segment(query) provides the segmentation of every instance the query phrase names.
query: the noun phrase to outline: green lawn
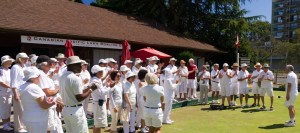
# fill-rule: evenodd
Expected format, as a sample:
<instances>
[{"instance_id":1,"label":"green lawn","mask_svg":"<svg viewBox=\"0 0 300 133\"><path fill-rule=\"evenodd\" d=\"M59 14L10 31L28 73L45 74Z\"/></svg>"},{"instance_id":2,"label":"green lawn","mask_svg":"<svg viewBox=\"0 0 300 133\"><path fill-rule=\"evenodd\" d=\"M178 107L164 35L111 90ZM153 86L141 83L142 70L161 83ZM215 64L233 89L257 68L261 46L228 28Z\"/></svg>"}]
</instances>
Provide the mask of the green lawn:
<instances>
[{"instance_id":1,"label":"green lawn","mask_svg":"<svg viewBox=\"0 0 300 133\"><path fill-rule=\"evenodd\" d=\"M193 106L176 109L172 110L171 119L176 122L172 125L163 125L162 132L167 133L230 133L248 133L246 132L255 133L281 133L285 132L290 133L300 133L300 114L296 117L299 122L299 125L295 127L284 127L283 125L286 120L289 120L287 109L284 105L284 98L277 98L277 96L285 97L285 93L281 91L275 91L275 95L274 106L275 111L272 112L268 111L259 111L255 108L241 109L241 108L226 110L209 110L209 105L203 106ZM266 98L267 108L270 104L269 98ZM296 105L300 105L299 96L298 98ZM250 99L251 105L254 99ZM296 109L300 109L300 106L296 106Z\"/></svg>"}]
</instances>

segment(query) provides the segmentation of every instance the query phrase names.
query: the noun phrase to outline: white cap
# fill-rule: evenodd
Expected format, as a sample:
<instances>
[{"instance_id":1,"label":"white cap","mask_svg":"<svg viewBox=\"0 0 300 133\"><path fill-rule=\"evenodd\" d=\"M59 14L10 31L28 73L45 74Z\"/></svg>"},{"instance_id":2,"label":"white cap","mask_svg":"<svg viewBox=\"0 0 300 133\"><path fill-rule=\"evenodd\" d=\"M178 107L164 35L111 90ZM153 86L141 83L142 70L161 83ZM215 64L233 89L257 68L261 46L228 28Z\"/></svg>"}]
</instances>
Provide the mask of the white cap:
<instances>
[{"instance_id":1,"label":"white cap","mask_svg":"<svg viewBox=\"0 0 300 133\"><path fill-rule=\"evenodd\" d=\"M130 71L128 73L127 71L125 78L126 76L126 79L133 76L136 76L136 74Z\"/></svg>"},{"instance_id":2,"label":"white cap","mask_svg":"<svg viewBox=\"0 0 300 133\"><path fill-rule=\"evenodd\" d=\"M226 62L225 64L224 62L223 67L228 67L229 66Z\"/></svg>"},{"instance_id":3,"label":"white cap","mask_svg":"<svg viewBox=\"0 0 300 133\"><path fill-rule=\"evenodd\" d=\"M248 64L245 63L241 64L241 67L247 67L247 65Z\"/></svg>"},{"instance_id":4,"label":"white cap","mask_svg":"<svg viewBox=\"0 0 300 133\"><path fill-rule=\"evenodd\" d=\"M13 60L9 55L5 55L1 57L1 65L6 62L9 61L10 61L14 62L14 58Z\"/></svg>"},{"instance_id":5,"label":"white cap","mask_svg":"<svg viewBox=\"0 0 300 133\"><path fill-rule=\"evenodd\" d=\"M190 62L194 62L194 59L190 58L189 61Z\"/></svg>"},{"instance_id":6,"label":"white cap","mask_svg":"<svg viewBox=\"0 0 300 133\"><path fill-rule=\"evenodd\" d=\"M131 60L125 60L124 64L133 63Z\"/></svg>"},{"instance_id":7,"label":"white cap","mask_svg":"<svg viewBox=\"0 0 300 133\"><path fill-rule=\"evenodd\" d=\"M156 61L160 60L157 56L153 56L155 60L158 60Z\"/></svg>"},{"instance_id":8,"label":"white cap","mask_svg":"<svg viewBox=\"0 0 300 133\"><path fill-rule=\"evenodd\" d=\"M64 54L62 53L58 53L58 55L54 58L61 59L65 59L66 58Z\"/></svg>"},{"instance_id":9,"label":"white cap","mask_svg":"<svg viewBox=\"0 0 300 133\"><path fill-rule=\"evenodd\" d=\"M100 59L98 62L98 64L102 64L101 63L105 64L109 63L104 59Z\"/></svg>"},{"instance_id":10,"label":"white cap","mask_svg":"<svg viewBox=\"0 0 300 133\"><path fill-rule=\"evenodd\" d=\"M50 58L50 62L56 62L57 64L58 60L55 58Z\"/></svg>"},{"instance_id":11,"label":"white cap","mask_svg":"<svg viewBox=\"0 0 300 133\"><path fill-rule=\"evenodd\" d=\"M88 63L84 60L82 60L81 64L84 65L88 65Z\"/></svg>"},{"instance_id":12,"label":"white cap","mask_svg":"<svg viewBox=\"0 0 300 133\"><path fill-rule=\"evenodd\" d=\"M32 64L36 63L36 62L38 58L38 56L35 56L31 57L30 61Z\"/></svg>"},{"instance_id":13,"label":"white cap","mask_svg":"<svg viewBox=\"0 0 300 133\"><path fill-rule=\"evenodd\" d=\"M95 65L91 68L91 72L94 74L100 72L98 71L103 71L107 68L103 67L100 67L99 65Z\"/></svg>"},{"instance_id":14,"label":"white cap","mask_svg":"<svg viewBox=\"0 0 300 133\"><path fill-rule=\"evenodd\" d=\"M21 58L29 58L27 54L25 53L18 53L16 57L16 59Z\"/></svg>"},{"instance_id":15,"label":"white cap","mask_svg":"<svg viewBox=\"0 0 300 133\"><path fill-rule=\"evenodd\" d=\"M68 59L66 61L66 65L77 64L77 63L81 63L83 61L77 56L72 56L68 57Z\"/></svg>"},{"instance_id":16,"label":"white cap","mask_svg":"<svg viewBox=\"0 0 300 133\"><path fill-rule=\"evenodd\" d=\"M127 66L123 65L120 67L120 71L130 71L130 70Z\"/></svg>"},{"instance_id":17,"label":"white cap","mask_svg":"<svg viewBox=\"0 0 300 133\"><path fill-rule=\"evenodd\" d=\"M36 78L39 77L40 73L40 71L35 67L28 67L26 68L25 68L24 72L24 76L23 80L26 81L27 81L32 78Z\"/></svg>"},{"instance_id":18,"label":"white cap","mask_svg":"<svg viewBox=\"0 0 300 133\"><path fill-rule=\"evenodd\" d=\"M117 63L117 61L116 61L112 58L108 58L105 60L109 63L110 62Z\"/></svg>"},{"instance_id":19,"label":"white cap","mask_svg":"<svg viewBox=\"0 0 300 133\"><path fill-rule=\"evenodd\" d=\"M169 62L174 61L176 62L178 60L174 58L171 58L169 61Z\"/></svg>"},{"instance_id":20,"label":"white cap","mask_svg":"<svg viewBox=\"0 0 300 133\"><path fill-rule=\"evenodd\" d=\"M153 56L154 57L150 57L149 60L150 61L156 60L157 59Z\"/></svg>"},{"instance_id":21,"label":"white cap","mask_svg":"<svg viewBox=\"0 0 300 133\"><path fill-rule=\"evenodd\" d=\"M135 63L135 65L139 64L143 62L140 58L136 58Z\"/></svg>"}]
</instances>

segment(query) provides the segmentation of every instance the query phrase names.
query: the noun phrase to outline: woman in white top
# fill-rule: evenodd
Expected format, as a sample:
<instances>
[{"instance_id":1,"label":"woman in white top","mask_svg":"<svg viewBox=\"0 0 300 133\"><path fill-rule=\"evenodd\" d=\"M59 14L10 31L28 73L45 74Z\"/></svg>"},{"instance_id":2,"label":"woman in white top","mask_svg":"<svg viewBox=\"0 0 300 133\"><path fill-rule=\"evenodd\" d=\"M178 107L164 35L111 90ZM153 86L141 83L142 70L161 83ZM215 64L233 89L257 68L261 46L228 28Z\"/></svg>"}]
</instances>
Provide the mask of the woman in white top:
<instances>
[{"instance_id":1,"label":"woman in white top","mask_svg":"<svg viewBox=\"0 0 300 133\"><path fill-rule=\"evenodd\" d=\"M106 101L109 90L108 89L103 83L101 78L103 77L103 73L106 68L102 67L101 67L98 65L94 65L91 70L93 76L91 80L92 85L93 84L96 84L97 88L96 90L92 92L93 102L94 123L94 129L93 133L101 133L101 129L103 129L108 126L107 119L107 114Z\"/></svg>"},{"instance_id":2,"label":"woman in white top","mask_svg":"<svg viewBox=\"0 0 300 133\"><path fill-rule=\"evenodd\" d=\"M120 71L121 77L120 79L121 83L125 83L126 81L126 73L127 75L128 71L131 71L127 66L123 65L120 67Z\"/></svg>"},{"instance_id":3,"label":"woman in white top","mask_svg":"<svg viewBox=\"0 0 300 133\"><path fill-rule=\"evenodd\" d=\"M29 133L47 133L48 119L48 110L51 106L55 105L55 102L52 97L46 98L46 95L38 85L39 83L39 77L40 73L38 69L34 67L30 67L24 70L25 79L24 77L24 81L26 81L26 83L20 86L20 91L19 89L20 97L24 110L22 113L22 119Z\"/></svg>"},{"instance_id":4,"label":"woman in white top","mask_svg":"<svg viewBox=\"0 0 300 133\"><path fill-rule=\"evenodd\" d=\"M80 78L82 79L84 87L84 89L86 89L90 82L91 78L90 72L87 70L88 64L87 62L83 60L82 63L82 70L80 74ZM88 116L88 111L87 112L88 107L88 103L90 98L90 96L83 101L83 106L85 114ZM86 117L88 118L90 117Z\"/></svg>"},{"instance_id":5,"label":"woman in white top","mask_svg":"<svg viewBox=\"0 0 300 133\"><path fill-rule=\"evenodd\" d=\"M157 83L158 83L158 79L156 75L151 73L148 73L146 76L146 82L149 84L143 88L143 92L145 102L144 109L143 117L144 117L146 125L147 126L149 127L149 133L159 133L162 125L163 117L164 105L165 107L164 98L164 89L162 86L158 86Z\"/></svg>"},{"instance_id":6,"label":"woman in white top","mask_svg":"<svg viewBox=\"0 0 300 133\"><path fill-rule=\"evenodd\" d=\"M126 81L123 86L124 92L124 96L126 104L126 105L125 109L128 110L129 114L128 116L129 121L124 121L123 123L123 127L124 133L135 132L135 127L136 109L136 94L137 92L134 83L135 77L136 79L136 74L132 73L134 72L128 71L126 75ZM130 126L130 130L129 128Z\"/></svg>"},{"instance_id":7,"label":"woman in white top","mask_svg":"<svg viewBox=\"0 0 300 133\"><path fill-rule=\"evenodd\" d=\"M137 112L137 120L136 122L139 127L140 124L141 130L143 133L145 132L149 132L148 131L147 127L145 127L145 122L142 116L143 116L144 104L143 91L143 87L147 85L147 83L145 81L145 77L148 72L148 71L143 69L138 72L138 78L140 82L139 83L137 91L137 103L138 107Z\"/></svg>"},{"instance_id":8,"label":"woman in white top","mask_svg":"<svg viewBox=\"0 0 300 133\"><path fill-rule=\"evenodd\" d=\"M6 55L1 58L0 77L0 119L2 119L3 125L3 130L8 131L9 131L13 130L12 126L13 126L11 122L10 121L11 108L12 100L12 96L10 86L10 70L9 68L14 60L10 57L10 56Z\"/></svg>"},{"instance_id":9,"label":"woman in white top","mask_svg":"<svg viewBox=\"0 0 300 133\"><path fill-rule=\"evenodd\" d=\"M117 133L117 127L118 117L122 108L123 96L123 92L122 85L120 81L120 76L121 76L119 72L117 71L113 71L110 75L112 82L110 85L109 95L110 103L110 110L112 118L111 127L110 132L113 133Z\"/></svg>"},{"instance_id":10,"label":"woman in white top","mask_svg":"<svg viewBox=\"0 0 300 133\"><path fill-rule=\"evenodd\" d=\"M23 69L25 68L25 64L26 64L29 58L26 53L19 53L16 57L16 63L11 69L10 75L11 81L10 87L12 88L13 96L13 101L14 119L14 131L17 132L26 132L25 127L21 119L20 118L22 113L23 107L22 109L21 102L19 96L19 92L18 92L20 85L21 85L25 82L23 80L24 76Z\"/></svg>"},{"instance_id":11,"label":"woman in white top","mask_svg":"<svg viewBox=\"0 0 300 133\"><path fill-rule=\"evenodd\" d=\"M187 89L188 75L189 73L187 67L185 66L186 62L183 60L181 60L180 63L181 66L178 68L179 70L180 81L181 83L179 87L179 100L186 100L187 98ZM182 95L184 95L184 98L182 98Z\"/></svg>"},{"instance_id":12,"label":"woman in white top","mask_svg":"<svg viewBox=\"0 0 300 133\"><path fill-rule=\"evenodd\" d=\"M47 97L51 97L54 99L60 99L57 101L61 101L61 98L57 91L59 91L58 86L55 86L54 81L50 78L48 74L51 66L50 59L48 56L44 55L40 55L37 59L36 64L37 64L37 68L40 69L39 86L43 91L46 95ZM63 133L62 124L57 112L56 107L57 104L49 108L48 123L48 128L50 131L50 133ZM62 105L63 106L62 102L57 102L61 108Z\"/></svg>"}]
</instances>

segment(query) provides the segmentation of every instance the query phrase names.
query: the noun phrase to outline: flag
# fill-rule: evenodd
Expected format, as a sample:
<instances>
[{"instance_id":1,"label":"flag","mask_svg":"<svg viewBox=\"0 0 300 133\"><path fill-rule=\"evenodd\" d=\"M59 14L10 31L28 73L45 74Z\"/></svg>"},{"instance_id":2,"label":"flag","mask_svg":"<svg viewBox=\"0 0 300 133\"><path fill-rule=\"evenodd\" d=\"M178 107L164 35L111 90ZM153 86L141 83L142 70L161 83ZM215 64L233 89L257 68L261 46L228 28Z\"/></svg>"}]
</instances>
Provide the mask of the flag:
<instances>
[{"instance_id":1,"label":"flag","mask_svg":"<svg viewBox=\"0 0 300 133\"><path fill-rule=\"evenodd\" d=\"M237 33L236 38L235 47L238 49L240 47L239 38L238 34Z\"/></svg>"},{"instance_id":2,"label":"flag","mask_svg":"<svg viewBox=\"0 0 300 133\"><path fill-rule=\"evenodd\" d=\"M121 65L123 65L125 61L126 60L130 60L130 55L129 46L130 48L129 44L127 40L124 40L123 44L122 45L122 50L121 61Z\"/></svg>"}]
</instances>

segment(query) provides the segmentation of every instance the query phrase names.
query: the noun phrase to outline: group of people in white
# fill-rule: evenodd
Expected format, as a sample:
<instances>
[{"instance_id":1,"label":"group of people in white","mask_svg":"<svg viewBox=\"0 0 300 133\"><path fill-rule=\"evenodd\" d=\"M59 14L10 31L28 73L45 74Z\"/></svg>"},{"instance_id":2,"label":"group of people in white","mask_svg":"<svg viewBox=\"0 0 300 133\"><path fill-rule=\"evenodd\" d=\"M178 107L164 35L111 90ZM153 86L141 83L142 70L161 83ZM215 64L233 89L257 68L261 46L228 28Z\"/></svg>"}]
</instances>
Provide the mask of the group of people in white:
<instances>
[{"instance_id":1,"label":"group of people in white","mask_svg":"<svg viewBox=\"0 0 300 133\"><path fill-rule=\"evenodd\" d=\"M117 61L112 58L100 59L97 65L92 65L90 72L88 69L88 63L77 56L72 56L67 58L62 54L58 54L54 59L44 55L37 56L33 54L29 56L25 53L19 53L14 61L10 56L6 55L1 58L0 79L0 116L4 124L2 129L8 131L13 130L17 132L42 133L63 133L61 118L64 120L66 132L71 133L89 133L87 121L89 100L92 99L92 113L94 121L93 133L99 133L108 126L107 116L111 115L112 120L110 126L110 133L116 133L118 122L122 123L124 133L133 133L138 127L142 132L159 133L162 124L172 124L173 122L170 117L172 108L172 103L178 101L197 98L196 92L197 84L200 84L200 96L199 100L201 104L208 104L208 92L212 90L212 104L219 104L219 95L222 97L221 108L225 108L225 101L227 98L228 107L237 106L236 98L239 97L240 101L239 107L254 107L259 106L261 110L267 110L264 98L266 92L271 99L270 110L274 110L273 103L274 98L273 89L274 74L269 69L269 65L257 63L251 76L247 70L248 66L242 63L239 71L239 64L235 63L232 66L232 71L227 63L223 63L223 69L219 70L219 64L214 64L210 73L207 65L203 65L202 70L199 71L193 59L189 59L187 67L185 61L181 59L179 68L175 65L177 61L175 58L171 58L168 65L165 68L163 63L158 63L159 58L155 56L149 58L145 61L138 58L134 61L126 60L122 66L118 67ZM295 126L295 111L294 104L298 94L298 80L297 76L293 71L294 69L292 65L286 65L287 76L286 91L286 100L285 105L289 110L290 120L285 123L286 126ZM252 89L254 96L254 103L249 106L248 99L249 95L248 82L253 82ZM10 117L12 104L13 102L14 120L14 124L11 123ZM145 66L143 62L148 62ZM259 105L261 100L262 106ZM243 105L244 96L245 100Z\"/></svg>"}]
</instances>

